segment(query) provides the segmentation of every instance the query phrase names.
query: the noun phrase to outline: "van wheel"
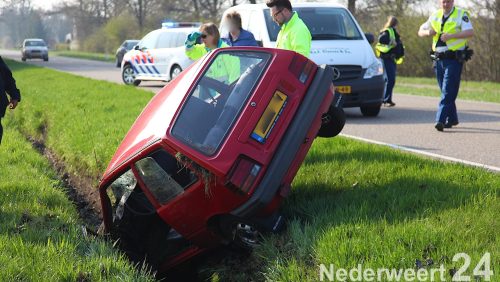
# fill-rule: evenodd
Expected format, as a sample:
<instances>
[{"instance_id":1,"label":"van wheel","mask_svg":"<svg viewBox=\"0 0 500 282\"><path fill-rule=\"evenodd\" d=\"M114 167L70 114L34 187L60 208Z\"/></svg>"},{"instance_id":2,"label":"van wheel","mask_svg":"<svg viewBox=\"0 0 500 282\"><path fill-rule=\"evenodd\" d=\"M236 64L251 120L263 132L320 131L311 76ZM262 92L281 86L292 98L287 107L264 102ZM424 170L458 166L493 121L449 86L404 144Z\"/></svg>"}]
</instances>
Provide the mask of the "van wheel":
<instances>
[{"instance_id":1,"label":"van wheel","mask_svg":"<svg viewBox=\"0 0 500 282\"><path fill-rule=\"evenodd\" d=\"M344 110L341 108L332 106L328 109L330 110L322 116L322 124L320 129L318 132L317 136L322 137L334 137L338 135L342 130L345 124L346 120Z\"/></svg>"},{"instance_id":2,"label":"van wheel","mask_svg":"<svg viewBox=\"0 0 500 282\"><path fill-rule=\"evenodd\" d=\"M365 106L360 107L361 113L366 117L375 117L379 114L382 104L377 104L379 105Z\"/></svg>"},{"instance_id":3,"label":"van wheel","mask_svg":"<svg viewBox=\"0 0 500 282\"><path fill-rule=\"evenodd\" d=\"M178 75L179 76L182 71L181 67L177 65L174 65L171 70L170 75L171 80L175 79Z\"/></svg>"},{"instance_id":4,"label":"van wheel","mask_svg":"<svg viewBox=\"0 0 500 282\"><path fill-rule=\"evenodd\" d=\"M134 71L131 65L129 64L128 64L124 66L122 72L122 78L123 82L127 85L133 85L137 86L140 84L140 80L136 80Z\"/></svg>"}]
</instances>

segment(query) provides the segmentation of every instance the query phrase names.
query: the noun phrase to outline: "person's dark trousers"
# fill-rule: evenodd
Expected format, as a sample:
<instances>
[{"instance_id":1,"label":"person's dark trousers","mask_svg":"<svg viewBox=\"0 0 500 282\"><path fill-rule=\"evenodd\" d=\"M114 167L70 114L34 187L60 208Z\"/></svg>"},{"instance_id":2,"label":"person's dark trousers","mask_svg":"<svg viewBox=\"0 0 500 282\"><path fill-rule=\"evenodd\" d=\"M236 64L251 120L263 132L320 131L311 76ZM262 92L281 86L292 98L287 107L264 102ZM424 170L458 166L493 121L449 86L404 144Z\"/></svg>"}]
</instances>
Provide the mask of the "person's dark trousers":
<instances>
[{"instance_id":1,"label":"person's dark trousers","mask_svg":"<svg viewBox=\"0 0 500 282\"><path fill-rule=\"evenodd\" d=\"M390 58L385 58L384 57L383 62L386 72L388 81L384 97L384 101L385 103L390 102L392 102L393 89L395 85L396 79L396 70L397 68L394 59Z\"/></svg>"},{"instance_id":2,"label":"person's dark trousers","mask_svg":"<svg viewBox=\"0 0 500 282\"><path fill-rule=\"evenodd\" d=\"M449 123L451 124L458 123L458 116L455 102L458 94L460 83L462 68L463 64L454 59L443 59L435 62L435 71L437 79L441 92L441 100L438 107L436 118L436 122L440 122L444 124Z\"/></svg>"}]
</instances>

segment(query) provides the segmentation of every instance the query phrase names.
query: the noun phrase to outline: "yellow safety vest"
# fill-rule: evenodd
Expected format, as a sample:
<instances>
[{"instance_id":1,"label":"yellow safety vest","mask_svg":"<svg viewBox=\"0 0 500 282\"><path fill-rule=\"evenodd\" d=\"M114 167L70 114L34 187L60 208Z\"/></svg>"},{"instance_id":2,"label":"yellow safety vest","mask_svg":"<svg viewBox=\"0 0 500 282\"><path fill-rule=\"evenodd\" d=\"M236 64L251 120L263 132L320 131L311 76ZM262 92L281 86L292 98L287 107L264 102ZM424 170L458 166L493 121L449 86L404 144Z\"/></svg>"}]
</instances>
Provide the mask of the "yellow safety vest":
<instances>
[{"instance_id":1,"label":"yellow safety vest","mask_svg":"<svg viewBox=\"0 0 500 282\"><path fill-rule=\"evenodd\" d=\"M432 49L434 51L436 51L436 46L439 40L439 37L444 33L453 34L461 32L462 30L461 26L462 22L462 18L465 16L469 17L469 12L463 9L458 8L454 7L452 12L442 28L441 27L443 19L443 9L440 9L434 13L431 17L431 25L433 29L436 33L433 38ZM464 49L467 45L467 39L454 39L449 40L445 42L448 50L454 51Z\"/></svg>"},{"instance_id":2,"label":"yellow safety vest","mask_svg":"<svg viewBox=\"0 0 500 282\"><path fill-rule=\"evenodd\" d=\"M397 46L395 34L394 29L390 27L386 29L382 32L388 31L389 32L390 40L389 44L382 44L379 42L375 45L376 53L377 57L380 57L380 53L386 53L390 52L393 48ZM394 60L398 64L402 64L403 60L405 60L401 57Z\"/></svg>"}]
</instances>

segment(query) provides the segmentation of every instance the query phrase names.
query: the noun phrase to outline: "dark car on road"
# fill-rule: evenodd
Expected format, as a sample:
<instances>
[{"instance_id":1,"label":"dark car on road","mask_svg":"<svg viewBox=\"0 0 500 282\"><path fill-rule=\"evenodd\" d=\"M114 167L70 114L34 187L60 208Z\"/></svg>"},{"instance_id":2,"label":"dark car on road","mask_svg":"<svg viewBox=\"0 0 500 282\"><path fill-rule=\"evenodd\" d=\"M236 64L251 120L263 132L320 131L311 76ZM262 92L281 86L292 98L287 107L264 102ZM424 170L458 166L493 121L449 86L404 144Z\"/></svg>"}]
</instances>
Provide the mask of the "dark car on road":
<instances>
[{"instance_id":1,"label":"dark car on road","mask_svg":"<svg viewBox=\"0 0 500 282\"><path fill-rule=\"evenodd\" d=\"M134 48L134 46L138 44L139 42L139 40L125 40L120 46L117 50L115 55L116 59L116 67L121 67L121 63L125 54L126 53Z\"/></svg>"},{"instance_id":2,"label":"dark car on road","mask_svg":"<svg viewBox=\"0 0 500 282\"><path fill-rule=\"evenodd\" d=\"M163 272L221 244L233 244L241 248L251 248L256 245L261 233L278 231L284 222L278 211L281 202L290 192L292 182L316 136L331 137L339 132L327 132L332 123L344 123L331 114L332 108L339 98L332 83L333 70L325 65L319 66L300 54L287 50L247 47L216 49L192 65L166 86L151 100L128 132L109 164L100 182L99 189L103 214L104 231L116 239L131 260L138 263L145 261L154 268Z\"/></svg>"},{"instance_id":3,"label":"dark car on road","mask_svg":"<svg viewBox=\"0 0 500 282\"><path fill-rule=\"evenodd\" d=\"M37 58L42 59L45 61L49 61L48 47L44 40L36 38L31 38L33 39L25 39L22 44L22 51L21 49L22 57L22 61L26 61L28 59L32 59Z\"/></svg>"}]
</instances>

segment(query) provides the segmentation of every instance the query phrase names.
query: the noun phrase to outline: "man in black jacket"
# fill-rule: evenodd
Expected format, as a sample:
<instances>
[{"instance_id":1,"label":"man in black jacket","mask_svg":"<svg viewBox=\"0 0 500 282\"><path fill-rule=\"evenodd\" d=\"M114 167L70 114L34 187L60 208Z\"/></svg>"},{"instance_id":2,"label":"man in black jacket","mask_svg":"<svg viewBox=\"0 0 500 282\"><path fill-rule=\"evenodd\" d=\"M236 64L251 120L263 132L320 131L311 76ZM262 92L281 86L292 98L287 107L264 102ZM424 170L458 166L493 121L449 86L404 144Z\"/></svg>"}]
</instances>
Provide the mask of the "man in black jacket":
<instances>
[{"instance_id":1,"label":"man in black jacket","mask_svg":"<svg viewBox=\"0 0 500 282\"><path fill-rule=\"evenodd\" d=\"M2 138L3 132L3 128L1 124L1 120L4 116L7 108L14 109L16 108L21 99L20 92L16 85L15 81L10 70L1 57L0 58L0 118L0 145ZM10 99L7 97L6 92L10 97Z\"/></svg>"}]
</instances>

